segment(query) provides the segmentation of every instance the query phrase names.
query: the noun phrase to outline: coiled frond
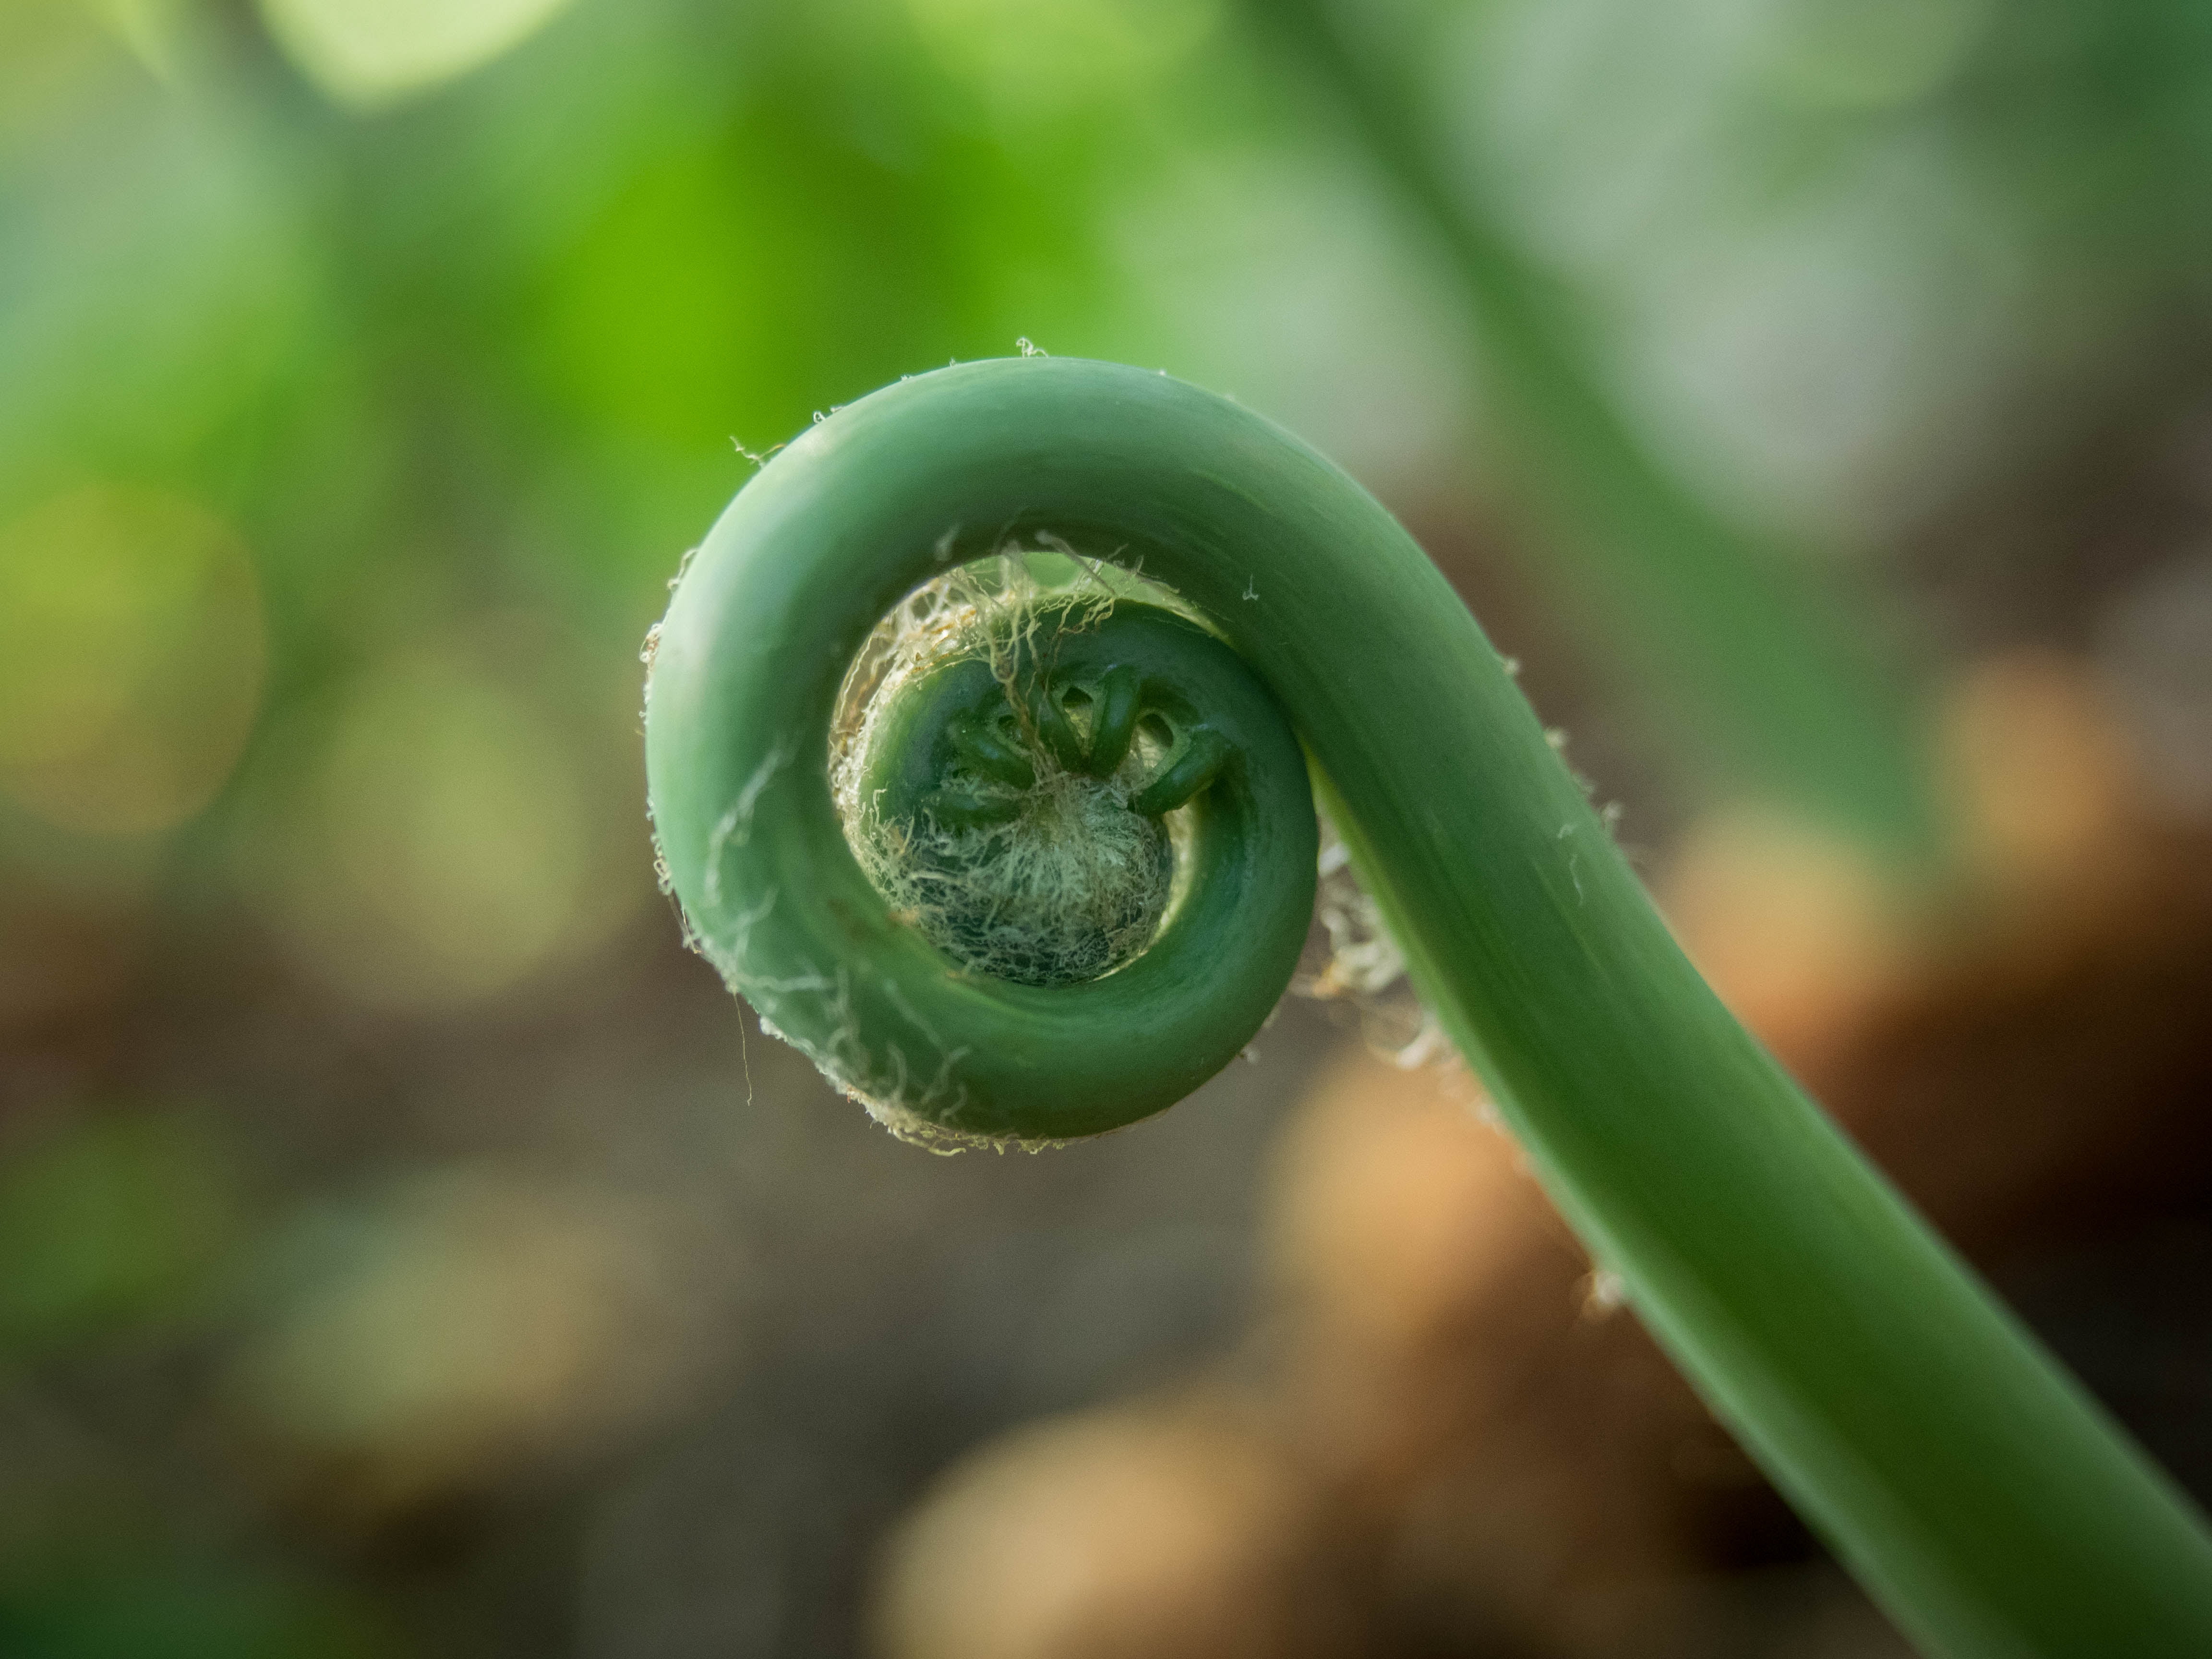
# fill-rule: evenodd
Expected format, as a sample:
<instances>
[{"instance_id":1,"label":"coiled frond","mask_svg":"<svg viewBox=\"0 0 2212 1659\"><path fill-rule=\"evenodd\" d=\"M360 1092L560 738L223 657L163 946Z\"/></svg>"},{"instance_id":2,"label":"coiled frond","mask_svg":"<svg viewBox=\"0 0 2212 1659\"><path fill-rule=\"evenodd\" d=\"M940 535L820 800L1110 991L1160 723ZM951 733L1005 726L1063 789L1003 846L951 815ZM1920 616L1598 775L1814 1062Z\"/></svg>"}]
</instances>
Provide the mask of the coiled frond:
<instances>
[{"instance_id":1,"label":"coiled frond","mask_svg":"<svg viewBox=\"0 0 2212 1659\"><path fill-rule=\"evenodd\" d=\"M1342 472L1261 418L1164 376L1064 358L971 364L901 383L838 412L782 451L734 501L684 577L663 628L647 691L652 809L668 872L698 943L732 987L841 1084L903 1132L1043 1140L1101 1131L1167 1106L1229 1060L1261 1023L1288 978L1310 913L1316 830L1305 769L1442 1028L1477 1069L1556 1203L1710 1401L1909 1632L1948 1654L2212 1653L2212 1546L2191 1510L1725 1012L1680 953L1477 623L1402 530ZM928 582L1011 545L1061 545L1171 590L1172 609L1118 595L1102 615L1039 606L1024 653L954 654L902 687L859 754L860 830L850 840L832 772L842 686L878 623ZM1002 936L1005 918L1121 846L1141 866L1152 843L1117 819L1181 815L1170 892L1147 921L1158 870L1139 867L1119 896L1089 893L1051 944L1031 915ZM1059 823L1099 832L1057 864L1045 857ZM906 839L893 877L871 834Z\"/></svg>"}]
</instances>

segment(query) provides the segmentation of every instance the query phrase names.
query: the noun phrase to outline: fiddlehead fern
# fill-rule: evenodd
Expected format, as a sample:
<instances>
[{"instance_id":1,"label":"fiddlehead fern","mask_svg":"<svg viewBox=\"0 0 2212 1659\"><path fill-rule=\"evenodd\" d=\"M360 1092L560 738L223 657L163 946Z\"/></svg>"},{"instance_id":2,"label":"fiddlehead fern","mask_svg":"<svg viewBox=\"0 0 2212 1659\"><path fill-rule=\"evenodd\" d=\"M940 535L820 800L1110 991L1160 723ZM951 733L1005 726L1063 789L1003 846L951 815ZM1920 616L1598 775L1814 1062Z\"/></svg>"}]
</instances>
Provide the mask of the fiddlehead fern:
<instances>
[{"instance_id":1,"label":"fiddlehead fern","mask_svg":"<svg viewBox=\"0 0 2212 1659\"><path fill-rule=\"evenodd\" d=\"M1054 1140L1109 1130L1174 1103L1236 1055L1282 995L1304 937L1312 905L1316 830L1303 754L1272 695L1232 649L1182 616L1137 599L986 602L890 678L839 756L830 753L842 677L875 623L918 580L959 562L949 523L923 539L920 559L856 596L851 572L801 571L782 539L759 566L702 548L660 633L648 696L656 821L669 872L702 948L769 1023L896 1132L918 1139ZM784 591L782 602L835 634L821 652L795 651L797 617L756 635L750 574L827 579ZM764 722L671 715L671 707L745 709L763 696L778 706ZM659 735L676 733L684 757L664 763ZM1167 816L1180 821L1173 869Z\"/></svg>"},{"instance_id":2,"label":"fiddlehead fern","mask_svg":"<svg viewBox=\"0 0 2212 1659\"><path fill-rule=\"evenodd\" d=\"M1727 1014L1680 954L1475 623L1401 529L1348 478L1267 422L1163 376L1066 359L974 364L901 383L833 416L785 450L737 498L691 564L662 628L648 690L647 751L653 814L670 878L700 944L734 987L842 1082L906 1127L1048 1139L1104 1128L1161 1107L1216 1070L1261 1022L1287 974L1305 890L1254 899L1264 870L1311 855L1313 818L1255 736L1195 799L1206 818L1187 890L1127 966L1078 983L1023 983L967 969L895 913L846 840L830 771L840 684L879 618L948 568L1036 537L1143 568L1206 628L1175 623L1176 644L1242 659L1255 707L1279 706L1312 760L1317 789L1403 946L1418 986L1486 1084L1554 1200L1708 1399L1909 1632L1950 1654L2193 1654L2212 1651L2212 1547L2192 1513ZM908 745L885 750L875 775L896 820L984 831L1042 767L1082 775L1121 725L1119 646L1102 626L1081 672L1092 675L1073 742L1044 708L1022 726L1024 698L1054 696L1050 670L999 681L1009 727L970 669L922 690ZM1193 733L1218 721L1210 688L1173 732L1166 775L1208 770Z\"/></svg>"}]
</instances>

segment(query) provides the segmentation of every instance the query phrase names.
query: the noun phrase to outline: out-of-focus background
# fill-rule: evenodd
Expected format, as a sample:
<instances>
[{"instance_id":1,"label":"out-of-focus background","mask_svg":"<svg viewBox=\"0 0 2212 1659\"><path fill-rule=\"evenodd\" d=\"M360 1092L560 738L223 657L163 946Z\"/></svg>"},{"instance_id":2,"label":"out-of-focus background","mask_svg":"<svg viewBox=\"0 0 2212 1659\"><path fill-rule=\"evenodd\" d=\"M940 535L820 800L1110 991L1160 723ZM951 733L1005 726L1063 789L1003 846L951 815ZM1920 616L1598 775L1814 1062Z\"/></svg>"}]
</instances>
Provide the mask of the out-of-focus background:
<instances>
[{"instance_id":1,"label":"out-of-focus background","mask_svg":"<svg viewBox=\"0 0 2212 1659\"><path fill-rule=\"evenodd\" d=\"M655 892L641 799L639 647L681 556L775 444L896 375L1027 348L1158 366L1267 413L1330 453L1392 506L1471 599L1715 982L2186 1484L2212 1493L2212 12L2180 0L8 0L0 9L0 1651L45 1659L633 1659L1898 1654L1900 1647L1688 1396L1533 1191L1465 1079L1420 1060L1419 1019L1341 892L1309 980L1243 1063L1158 1121L1053 1155L935 1158L889 1139L731 1002Z\"/></svg>"}]
</instances>

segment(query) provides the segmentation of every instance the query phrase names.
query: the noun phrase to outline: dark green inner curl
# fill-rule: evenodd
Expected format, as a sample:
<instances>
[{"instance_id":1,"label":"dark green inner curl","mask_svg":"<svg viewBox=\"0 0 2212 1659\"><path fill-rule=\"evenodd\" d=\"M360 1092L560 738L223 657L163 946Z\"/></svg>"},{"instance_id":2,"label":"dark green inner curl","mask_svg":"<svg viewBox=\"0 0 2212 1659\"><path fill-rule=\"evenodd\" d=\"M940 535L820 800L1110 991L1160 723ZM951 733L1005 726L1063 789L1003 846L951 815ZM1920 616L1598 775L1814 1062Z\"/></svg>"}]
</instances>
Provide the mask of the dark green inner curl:
<instances>
[{"instance_id":1,"label":"dark green inner curl","mask_svg":"<svg viewBox=\"0 0 2212 1659\"><path fill-rule=\"evenodd\" d=\"M1030 986L1079 983L1118 969L1150 945L1172 892L1175 851L1164 818L1213 788L1245 792L1243 747L1206 715L1206 687L1181 661L1200 629L1157 607L1124 601L1102 620L1090 604L1043 605L1028 613L996 658L974 653L940 663L887 692L888 707L869 722L858 797L846 830L866 871L894 910L963 968Z\"/></svg>"}]
</instances>

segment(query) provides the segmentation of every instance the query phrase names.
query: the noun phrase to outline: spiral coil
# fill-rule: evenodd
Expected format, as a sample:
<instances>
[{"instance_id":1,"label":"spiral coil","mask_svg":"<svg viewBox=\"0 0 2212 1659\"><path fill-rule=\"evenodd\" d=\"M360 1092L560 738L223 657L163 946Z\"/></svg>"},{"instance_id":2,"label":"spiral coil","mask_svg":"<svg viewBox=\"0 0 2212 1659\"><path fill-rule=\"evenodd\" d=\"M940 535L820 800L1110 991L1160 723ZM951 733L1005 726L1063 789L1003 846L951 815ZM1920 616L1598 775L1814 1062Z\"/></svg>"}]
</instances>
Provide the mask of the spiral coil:
<instances>
[{"instance_id":1,"label":"spiral coil","mask_svg":"<svg viewBox=\"0 0 2212 1659\"><path fill-rule=\"evenodd\" d=\"M2195 1516L1727 1013L1680 954L1480 628L1404 532L1347 477L1267 422L1161 374L1040 357L958 367L901 383L837 412L785 449L736 497L679 582L647 680L648 791L665 872L699 947L762 1017L902 1133L1036 1141L1097 1133L1161 1109L1209 1077L1249 1040L1282 991L1309 921L1318 796L1447 1036L1478 1071L1553 1200L1686 1372L1908 1632L1948 1653L2212 1652L2212 1542ZM880 618L955 566L1047 539L1142 571L1176 595L1173 611L1118 604L1103 623L1048 626L1057 658L1022 675L951 666L899 708L870 787L908 836L986 837L1022 822L1038 789L1109 784L1102 822L1188 816L1157 930L1134 916L1126 959L995 959L974 915L932 938L865 871L837 807L830 751L844 678ZM1164 723L1137 769L1116 750L1151 711ZM977 862L939 861L939 878L976 876Z\"/></svg>"}]
</instances>

